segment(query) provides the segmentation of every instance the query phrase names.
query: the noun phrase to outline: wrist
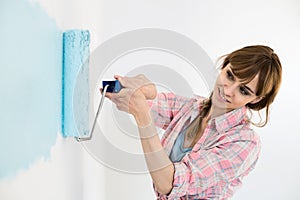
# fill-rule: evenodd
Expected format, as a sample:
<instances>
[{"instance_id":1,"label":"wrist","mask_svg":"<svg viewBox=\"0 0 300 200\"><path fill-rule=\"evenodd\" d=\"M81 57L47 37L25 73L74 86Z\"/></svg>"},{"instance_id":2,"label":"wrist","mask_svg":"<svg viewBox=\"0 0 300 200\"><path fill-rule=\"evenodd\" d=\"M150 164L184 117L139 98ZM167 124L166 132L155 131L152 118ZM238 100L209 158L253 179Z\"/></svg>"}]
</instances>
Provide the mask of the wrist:
<instances>
[{"instance_id":1,"label":"wrist","mask_svg":"<svg viewBox=\"0 0 300 200\"><path fill-rule=\"evenodd\" d=\"M150 113L150 109L148 105L146 105L148 106L142 109L139 109L138 112L134 113L133 115L135 119L138 126L139 127L146 127L150 125L151 123L152 125L152 119Z\"/></svg>"}]
</instances>

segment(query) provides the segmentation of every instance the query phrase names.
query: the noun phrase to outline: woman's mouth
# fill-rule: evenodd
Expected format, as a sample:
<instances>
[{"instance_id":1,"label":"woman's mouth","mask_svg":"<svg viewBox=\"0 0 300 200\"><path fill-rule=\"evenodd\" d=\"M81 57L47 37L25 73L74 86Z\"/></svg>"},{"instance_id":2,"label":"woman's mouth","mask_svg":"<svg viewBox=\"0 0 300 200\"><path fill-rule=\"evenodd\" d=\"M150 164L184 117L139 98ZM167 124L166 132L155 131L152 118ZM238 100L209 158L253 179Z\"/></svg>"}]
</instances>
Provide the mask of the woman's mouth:
<instances>
[{"instance_id":1,"label":"woman's mouth","mask_svg":"<svg viewBox=\"0 0 300 200\"><path fill-rule=\"evenodd\" d=\"M220 101L229 103L231 102L227 100L221 93L221 91L219 87L218 90L219 94L218 92L219 95L218 96Z\"/></svg>"}]
</instances>

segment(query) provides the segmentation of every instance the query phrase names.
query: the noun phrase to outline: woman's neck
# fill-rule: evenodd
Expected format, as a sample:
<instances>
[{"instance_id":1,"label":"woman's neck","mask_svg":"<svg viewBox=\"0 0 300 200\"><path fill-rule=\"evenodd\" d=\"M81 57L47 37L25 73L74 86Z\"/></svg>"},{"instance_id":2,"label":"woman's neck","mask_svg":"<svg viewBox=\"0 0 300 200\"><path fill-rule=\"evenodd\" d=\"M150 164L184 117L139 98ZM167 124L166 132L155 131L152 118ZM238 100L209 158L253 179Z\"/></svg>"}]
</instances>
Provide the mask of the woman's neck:
<instances>
[{"instance_id":1,"label":"woman's neck","mask_svg":"<svg viewBox=\"0 0 300 200\"><path fill-rule=\"evenodd\" d=\"M207 117L208 115L208 120L214 118L215 118L228 112L232 110L229 110L225 108L220 108L216 107L212 104L208 114Z\"/></svg>"}]
</instances>

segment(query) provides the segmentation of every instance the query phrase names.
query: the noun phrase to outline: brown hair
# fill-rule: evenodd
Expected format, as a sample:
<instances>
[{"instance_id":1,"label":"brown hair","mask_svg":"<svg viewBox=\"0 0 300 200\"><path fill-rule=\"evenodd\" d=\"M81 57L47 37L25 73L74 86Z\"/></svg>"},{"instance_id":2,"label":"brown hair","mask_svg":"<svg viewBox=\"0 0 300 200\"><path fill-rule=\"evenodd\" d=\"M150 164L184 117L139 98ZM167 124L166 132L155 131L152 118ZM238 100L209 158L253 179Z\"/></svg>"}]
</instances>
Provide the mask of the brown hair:
<instances>
[{"instance_id":1,"label":"brown hair","mask_svg":"<svg viewBox=\"0 0 300 200\"><path fill-rule=\"evenodd\" d=\"M253 110L258 111L264 108L266 109L266 118L264 122L261 122L254 125L261 127L266 125L268 121L269 117L269 107L274 100L278 92L281 83L282 77L282 68L281 63L278 57L270 47L261 45L257 45L253 46L248 46L237 50L227 55L223 56L224 60L221 66L222 69L230 63L231 64L231 68L235 76L237 76L244 83L249 83L258 73L259 78L256 90L256 96L263 98L259 102L252 104L250 103L245 106Z\"/></svg>"},{"instance_id":2,"label":"brown hair","mask_svg":"<svg viewBox=\"0 0 300 200\"><path fill-rule=\"evenodd\" d=\"M251 109L256 111L260 111L262 109L266 108L266 117L264 123L262 120L258 123L251 123L258 127L262 127L266 125L268 121L269 117L269 107L274 100L278 92L281 83L282 77L282 69L281 64L279 58L270 47L261 45L257 45L253 46L247 46L232 52L232 53L222 56L223 61L221 65L221 69L225 68L230 62L232 71L237 78L241 79L242 82L246 84L250 82L257 74L259 74L259 78L256 90L256 96L263 98L259 102L252 104L247 104L246 106ZM187 133L189 137L193 137L199 129L203 118L206 117L209 112L211 105L212 93L209 98L204 101L202 105L202 112L193 122Z\"/></svg>"}]
</instances>

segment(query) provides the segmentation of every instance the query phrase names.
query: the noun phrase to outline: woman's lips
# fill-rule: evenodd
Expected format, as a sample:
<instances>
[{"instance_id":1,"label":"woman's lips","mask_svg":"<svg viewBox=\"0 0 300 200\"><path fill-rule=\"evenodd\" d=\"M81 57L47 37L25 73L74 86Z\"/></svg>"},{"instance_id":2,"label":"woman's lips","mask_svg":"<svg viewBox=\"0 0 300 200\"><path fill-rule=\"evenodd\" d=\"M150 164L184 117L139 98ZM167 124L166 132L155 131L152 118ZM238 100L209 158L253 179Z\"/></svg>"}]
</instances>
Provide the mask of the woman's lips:
<instances>
[{"instance_id":1,"label":"woman's lips","mask_svg":"<svg viewBox=\"0 0 300 200\"><path fill-rule=\"evenodd\" d=\"M218 94L219 98L219 100L225 102L229 103L231 102L227 100L221 93L221 91L219 87L218 90L219 94L218 92L219 96Z\"/></svg>"}]
</instances>

